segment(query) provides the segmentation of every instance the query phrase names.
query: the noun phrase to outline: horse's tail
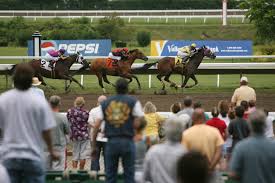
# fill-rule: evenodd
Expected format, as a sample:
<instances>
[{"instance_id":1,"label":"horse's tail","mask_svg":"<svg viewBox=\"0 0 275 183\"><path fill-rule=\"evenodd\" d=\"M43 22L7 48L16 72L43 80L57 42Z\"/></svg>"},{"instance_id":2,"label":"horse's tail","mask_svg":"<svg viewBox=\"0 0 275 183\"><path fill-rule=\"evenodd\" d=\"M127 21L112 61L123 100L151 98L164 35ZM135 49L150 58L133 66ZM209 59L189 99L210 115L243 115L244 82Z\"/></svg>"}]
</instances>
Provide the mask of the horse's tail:
<instances>
[{"instance_id":1,"label":"horse's tail","mask_svg":"<svg viewBox=\"0 0 275 183\"><path fill-rule=\"evenodd\" d=\"M144 70L148 69L153 66L157 64L158 62L157 60L156 62L148 63L144 64L141 68L138 69L146 69Z\"/></svg>"}]
</instances>

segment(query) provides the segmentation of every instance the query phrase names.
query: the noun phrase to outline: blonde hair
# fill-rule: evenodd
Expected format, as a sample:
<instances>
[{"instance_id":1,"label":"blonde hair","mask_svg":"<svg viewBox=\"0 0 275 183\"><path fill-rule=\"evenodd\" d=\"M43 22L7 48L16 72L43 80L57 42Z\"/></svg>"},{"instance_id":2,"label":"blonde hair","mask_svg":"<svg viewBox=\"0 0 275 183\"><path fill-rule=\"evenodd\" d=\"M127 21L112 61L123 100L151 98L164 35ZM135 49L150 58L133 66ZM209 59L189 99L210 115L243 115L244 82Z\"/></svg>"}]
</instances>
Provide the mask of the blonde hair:
<instances>
[{"instance_id":1,"label":"blonde hair","mask_svg":"<svg viewBox=\"0 0 275 183\"><path fill-rule=\"evenodd\" d=\"M77 97L74 102L74 106L77 107L82 107L86 104L85 103L84 97Z\"/></svg>"},{"instance_id":2,"label":"blonde hair","mask_svg":"<svg viewBox=\"0 0 275 183\"><path fill-rule=\"evenodd\" d=\"M147 104L144 105L144 110L143 108L144 112L145 113L155 113L157 110L156 106L151 102L149 101L145 103Z\"/></svg>"}]
</instances>

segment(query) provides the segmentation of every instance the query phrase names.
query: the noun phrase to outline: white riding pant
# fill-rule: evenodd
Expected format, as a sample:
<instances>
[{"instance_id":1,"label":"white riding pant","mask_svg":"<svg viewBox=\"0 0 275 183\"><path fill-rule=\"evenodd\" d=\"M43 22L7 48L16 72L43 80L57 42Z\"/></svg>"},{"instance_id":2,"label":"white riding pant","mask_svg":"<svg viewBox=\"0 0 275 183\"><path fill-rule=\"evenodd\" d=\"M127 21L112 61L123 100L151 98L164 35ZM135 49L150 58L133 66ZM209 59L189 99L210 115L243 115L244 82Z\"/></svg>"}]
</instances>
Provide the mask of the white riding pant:
<instances>
[{"instance_id":1,"label":"white riding pant","mask_svg":"<svg viewBox=\"0 0 275 183\"><path fill-rule=\"evenodd\" d=\"M58 61L59 57L54 57L49 54L46 54L44 59L49 62L54 61Z\"/></svg>"},{"instance_id":2,"label":"white riding pant","mask_svg":"<svg viewBox=\"0 0 275 183\"><path fill-rule=\"evenodd\" d=\"M108 56L109 58L117 60L121 60L121 57L119 56L114 56L111 51Z\"/></svg>"},{"instance_id":3,"label":"white riding pant","mask_svg":"<svg viewBox=\"0 0 275 183\"><path fill-rule=\"evenodd\" d=\"M179 51L177 52L177 56L183 58L187 56L189 56L189 54L185 52Z\"/></svg>"}]
</instances>

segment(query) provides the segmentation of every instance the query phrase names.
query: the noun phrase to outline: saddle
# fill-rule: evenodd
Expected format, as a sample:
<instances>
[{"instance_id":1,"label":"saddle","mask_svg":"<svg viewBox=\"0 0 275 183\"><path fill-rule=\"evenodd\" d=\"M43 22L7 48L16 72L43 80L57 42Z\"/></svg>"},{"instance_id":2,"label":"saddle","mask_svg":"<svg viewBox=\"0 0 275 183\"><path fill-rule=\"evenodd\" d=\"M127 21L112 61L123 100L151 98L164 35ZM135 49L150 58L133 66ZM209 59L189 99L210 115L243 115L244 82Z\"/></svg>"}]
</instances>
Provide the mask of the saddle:
<instances>
[{"instance_id":1,"label":"saddle","mask_svg":"<svg viewBox=\"0 0 275 183\"><path fill-rule=\"evenodd\" d=\"M54 70L56 63L56 62L52 65L49 61L42 59L40 61L40 67L47 70L51 71Z\"/></svg>"},{"instance_id":2,"label":"saddle","mask_svg":"<svg viewBox=\"0 0 275 183\"><path fill-rule=\"evenodd\" d=\"M110 58L107 58L106 62L107 60L107 66L111 68L113 67L117 67L118 65L118 60Z\"/></svg>"},{"instance_id":3,"label":"saddle","mask_svg":"<svg viewBox=\"0 0 275 183\"><path fill-rule=\"evenodd\" d=\"M184 68L186 64L184 65L182 62L182 58L177 56L176 58L175 56L175 67L177 67ZM189 61L190 60L186 61L189 62Z\"/></svg>"}]
</instances>

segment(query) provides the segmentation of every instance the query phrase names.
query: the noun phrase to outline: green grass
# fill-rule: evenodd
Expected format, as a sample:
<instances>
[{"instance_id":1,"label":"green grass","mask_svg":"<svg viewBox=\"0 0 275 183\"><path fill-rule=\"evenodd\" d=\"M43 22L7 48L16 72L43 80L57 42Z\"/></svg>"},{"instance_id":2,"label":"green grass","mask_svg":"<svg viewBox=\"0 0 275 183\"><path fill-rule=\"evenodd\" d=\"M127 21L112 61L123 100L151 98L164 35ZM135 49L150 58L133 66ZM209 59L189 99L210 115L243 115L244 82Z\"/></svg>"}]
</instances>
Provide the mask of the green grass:
<instances>
[{"instance_id":1,"label":"green grass","mask_svg":"<svg viewBox=\"0 0 275 183\"><path fill-rule=\"evenodd\" d=\"M220 86L221 87L217 88L217 75L198 75L197 77L200 85L190 89L184 89L183 92L186 93L226 92L233 92L235 88L239 86L239 75L235 74L233 75L220 75ZM275 93L275 75L264 75L248 74L247 76L249 79L251 87L252 86L259 92L266 92ZM102 91L98 84L96 76L92 75L84 75L84 84L85 88L83 91L80 87L74 83L71 86L71 93L80 94L90 94L101 93ZM152 88L149 89L148 84L148 75L137 75L140 81L142 86L142 93L147 93L152 94L156 90L161 89L161 84L153 74L152 77ZM64 93L64 88L65 84L64 80L60 80L46 79L45 81L50 85L56 87L56 90L52 90L48 88L42 87L48 95ZM5 77L0 75L0 91L6 90L5 85ZM174 81L178 84L182 83L181 82L181 77L178 75L172 75L170 79ZM171 93L181 93L182 91L181 89L177 90L171 89L167 83L167 90ZM104 83L104 85L108 92L114 93L114 88ZM132 89L137 89L137 85L134 79L130 86ZM118 77L114 77L108 76L109 80L114 83ZM76 79L80 81L80 76L75 76ZM194 82L190 79L189 84L191 84ZM11 82L9 79L9 87Z\"/></svg>"}]
</instances>

